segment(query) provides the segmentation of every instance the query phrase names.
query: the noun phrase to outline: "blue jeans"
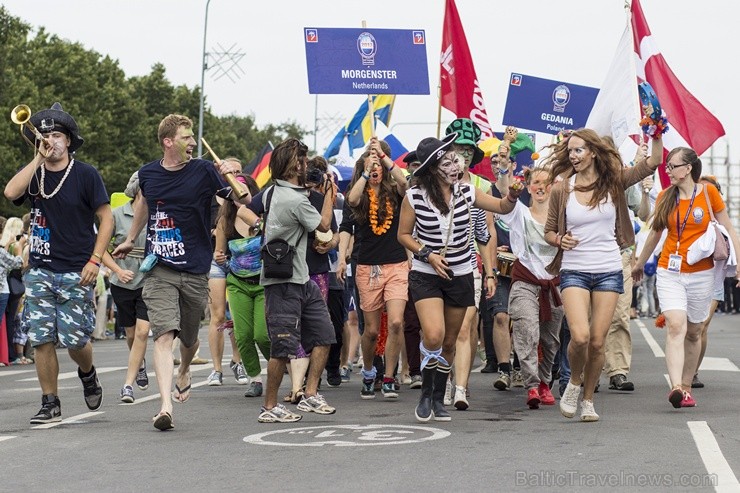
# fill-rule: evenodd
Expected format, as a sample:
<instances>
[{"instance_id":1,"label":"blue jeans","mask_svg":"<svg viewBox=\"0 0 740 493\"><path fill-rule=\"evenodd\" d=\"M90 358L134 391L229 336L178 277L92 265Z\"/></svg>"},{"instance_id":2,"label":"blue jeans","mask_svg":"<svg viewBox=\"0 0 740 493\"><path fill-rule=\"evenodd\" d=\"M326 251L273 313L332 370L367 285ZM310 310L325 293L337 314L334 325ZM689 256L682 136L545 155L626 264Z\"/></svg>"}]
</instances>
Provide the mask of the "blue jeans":
<instances>
[{"instance_id":1,"label":"blue jeans","mask_svg":"<svg viewBox=\"0 0 740 493\"><path fill-rule=\"evenodd\" d=\"M571 270L562 270L560 273L561 278L560 283L560 288L561 292L570 287L576 287L590 291L609 291L621 294L624 292L623 281L623 272L621 269L615 271L603 273L589 273Z\"/></svg>"}]
</instances>

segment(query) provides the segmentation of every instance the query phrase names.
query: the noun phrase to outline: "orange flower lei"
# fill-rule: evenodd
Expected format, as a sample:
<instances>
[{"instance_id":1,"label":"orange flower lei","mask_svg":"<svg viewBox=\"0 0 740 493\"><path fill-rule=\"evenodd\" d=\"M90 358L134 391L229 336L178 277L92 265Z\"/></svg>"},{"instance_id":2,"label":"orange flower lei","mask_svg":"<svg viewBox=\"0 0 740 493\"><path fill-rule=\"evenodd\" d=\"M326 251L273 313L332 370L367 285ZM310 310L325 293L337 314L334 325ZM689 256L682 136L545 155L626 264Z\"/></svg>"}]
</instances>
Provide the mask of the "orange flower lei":
<instances>
[{"instance_id":1,"label":"orange flower lei","mask_svg":"<svg viewBox=\"0 0 740 493\"><path fill-rule=\"evenodd\" d=\"M375 235L381 235L387 232L390 228L393 218L393 207L390 200L386 199L385 203L386 215L385 220L382 225L378 226L378 220L379 202L378 197L372 187L368 187L367 192L370 200L369 211L369 222L372 230Z\"/></svg>"}]
</instances>

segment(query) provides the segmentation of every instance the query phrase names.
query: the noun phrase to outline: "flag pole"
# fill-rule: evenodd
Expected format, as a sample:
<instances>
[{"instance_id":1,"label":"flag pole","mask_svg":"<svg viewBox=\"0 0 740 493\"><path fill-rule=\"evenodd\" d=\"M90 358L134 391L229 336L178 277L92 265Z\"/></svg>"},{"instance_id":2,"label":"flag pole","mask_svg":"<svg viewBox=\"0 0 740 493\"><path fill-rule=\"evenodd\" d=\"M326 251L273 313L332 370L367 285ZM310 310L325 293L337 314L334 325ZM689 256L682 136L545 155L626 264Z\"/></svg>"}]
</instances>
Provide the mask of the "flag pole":
<instances>
[{"instance_id":1,"label":"flag pole","mask_svg":"<svg viewBox=\"0 0 740 493\"><path fill-rule=\"evenodd\" d=\"M370 116L371 130L371 137L376 137L375 121L374 106L373 102L372 95L368 94L367 96L368 102L368 111ZM364 30L367 26L366 20L362 20L362 27Z\"/></svg>"},{"instance_id":2,"label":"flag pole","mask_svg":"<svg viewBox=\"0 0 740 493\"><path fill-rule=\"evenodd\" d=\"M441 85L438 85L438 101L437 122L436 136L438 140L439 139L441 130L441 116L442 106L440 94L441 92Z\"/></svg>"}]
</instances>

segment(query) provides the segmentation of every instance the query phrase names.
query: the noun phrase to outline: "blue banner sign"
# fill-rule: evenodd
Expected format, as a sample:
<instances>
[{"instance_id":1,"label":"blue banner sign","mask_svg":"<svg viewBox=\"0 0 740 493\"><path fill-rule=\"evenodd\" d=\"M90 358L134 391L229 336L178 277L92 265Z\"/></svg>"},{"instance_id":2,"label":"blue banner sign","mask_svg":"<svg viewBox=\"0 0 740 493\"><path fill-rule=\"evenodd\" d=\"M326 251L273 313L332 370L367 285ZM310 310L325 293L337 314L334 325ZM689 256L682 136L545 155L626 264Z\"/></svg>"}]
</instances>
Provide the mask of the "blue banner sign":
<instances>
[{"instance_id":1,"label":"blue banner sign","mask_svg":"<svg viewBox=\"0 0 740 493\"><path fill-rule=\"evenodd\" d=\"M430 94L426 51L426 38L424 30L328 28L304 28L304 32L309 90L310 94Z\"/></svg>"},{"instance_id":2,"label":"blue banner sign","mask_svg":"<svg viewBox=\"0 0 740 493\"><path fill-rule=\"evenodd\" d=\"M535 77L512 72L510 80L503 120L503 124L549 134L554 134L567 129L577 129L585 126L587 120L599 91L595 88Z\"/></svg>"}]
</instances>

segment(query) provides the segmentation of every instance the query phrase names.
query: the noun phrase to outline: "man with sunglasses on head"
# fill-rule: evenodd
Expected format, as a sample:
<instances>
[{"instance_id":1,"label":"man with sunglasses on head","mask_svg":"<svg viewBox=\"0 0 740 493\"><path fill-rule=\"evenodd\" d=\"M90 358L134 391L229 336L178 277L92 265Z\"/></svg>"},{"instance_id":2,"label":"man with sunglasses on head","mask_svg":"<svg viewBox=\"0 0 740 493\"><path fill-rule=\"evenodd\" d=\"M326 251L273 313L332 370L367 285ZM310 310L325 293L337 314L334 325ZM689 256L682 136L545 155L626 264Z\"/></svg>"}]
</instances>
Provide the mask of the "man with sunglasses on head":
<instances>
[{"instance_id":1,"label":"man with sunglasses on head","mask_svg":"<svg viewBox=\"0 0 740 493\"><path fill-rule=\"evenodd\" d=\"M264 259L260 283L265 289L265 314L271 345L270 359L268 363L265 401L257 420L262 423L290 423L303 418L277 402L277 394L288 362L296 357L300 346L311 356L304 395L298 405L298 410L320 414L332 414L336 411L318 392L319 379L325 367L331 344L336 342L335 331L319 286L310 280L306 254L309 232L331 232L334 198L337 188L324 175L322 181L327 183L320 212L311 203L306 187L307 146L293 137L278 145L272 152L269 165L274 185L262 192L262 208L265 212L263 223L264 239L263 260L272 240L283 239L293 251L291 277L287 278L270 277ZM256 213L259 203L249 208Z\"/></svg>"}]
</instances>

